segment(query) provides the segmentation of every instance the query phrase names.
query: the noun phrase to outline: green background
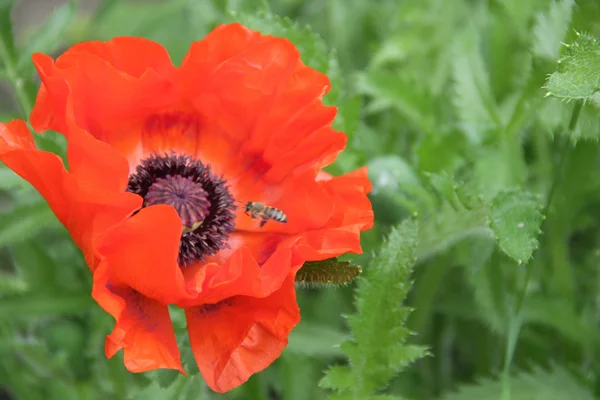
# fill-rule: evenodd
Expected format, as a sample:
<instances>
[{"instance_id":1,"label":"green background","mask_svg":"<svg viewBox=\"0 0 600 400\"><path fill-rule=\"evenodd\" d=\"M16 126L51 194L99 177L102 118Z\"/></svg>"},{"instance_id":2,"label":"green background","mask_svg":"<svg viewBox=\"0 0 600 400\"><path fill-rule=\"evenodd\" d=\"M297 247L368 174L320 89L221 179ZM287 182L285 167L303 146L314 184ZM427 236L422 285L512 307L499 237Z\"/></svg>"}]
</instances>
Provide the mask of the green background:
<instances>
[{"instance_id":1,"label":"green background","mask_svg":"<svg viewBox=\"0 0 600 400\"><path fill-rule=\"evenodd\" d=\"M0 122L25 116L39 82L29 58L37 50L56 56L73 43L122 35L146 36L165 45L177 65L191 44L222 22L241 21L251 28L290 38L299 48L306 63L330 76L334 88L325 100L340 107L335 127L349 134L348 148L329 170L337 175L367 165L375 188L371 196L377 225L362 236L364 255L343 257L366 270L361 282L335 288L316 284L297 288L302 318L281 358L241 387L225 395L212 394L197 374L185 378L167 370L135 375L124 370L121 353L108 361L104 356L104 338L115 322L90 299L91 278L79 252L38 194L4 166L0 166L0 387L13 399L273 399L368 398L566 400L595 398L600 392L600 229L600 112L596 106L600 81L600 47L593 38L600 33L600 4L595 0L568 1L540 0L324 0L236 1L198 0L65 2L22 0L13 9L14 50L7 21L0 18ZM319 385L330 365L346 365L350 353L351 371L359 386L375 380L373 370L393 378L373 385L378 389L368 396L353 389L343 390L331 374ZM377 260L372 260L392 228L409 217L418 222L418 232L410 244L406 226L393 235ZM51 132L38 140L41 147L64 155L65 142ZM185 322L181 313L173 309L173 319L185 350ZM430 354L411 363L417 356L405 342L426 347ZM341 343L353 336L362 352L354 355ZM183 351L186 369L195 371L190 351ZM357 322L350 330L345 316L358 312ZM408 262L393 258L405 251ZM0 10L5 9L10 0L0 0Z\"/></svg>"}]
</instances>

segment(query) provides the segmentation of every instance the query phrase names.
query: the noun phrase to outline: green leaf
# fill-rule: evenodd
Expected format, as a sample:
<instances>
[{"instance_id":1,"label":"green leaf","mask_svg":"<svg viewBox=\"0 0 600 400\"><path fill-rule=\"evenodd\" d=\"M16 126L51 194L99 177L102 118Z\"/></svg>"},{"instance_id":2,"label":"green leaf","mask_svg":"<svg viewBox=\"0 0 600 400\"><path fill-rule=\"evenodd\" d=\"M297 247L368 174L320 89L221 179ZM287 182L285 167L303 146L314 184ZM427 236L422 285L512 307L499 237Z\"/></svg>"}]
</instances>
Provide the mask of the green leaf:
<instances>
[{"instance_id":1,"label":"green leaf","mask_svg":"<svg viewBox=\"0 0 600 400\"><path fill-rule=\"evenodd\" d=\"M510 400L591 400L595 398L591 390L580 383L566 370L558 366L554 366L550 372L539 367L535 367L531 372L525 372L515 376L511 380L511 387ZM465 385L459 388L456 392L447 394L440 399L444 400L498 400L502 393L502 382L488 378L484 378L474 385Z\"/></svg>"},{"instance_id":2,"label":"green leaf","mask_svg":"<svg viewBox=\"0 0 600 400\"><path fill-rule=\"evenodd\" d=\"M353 264L347 261L340 261L335 258L325 260L306 262L296 275L296 282L307 284L341 285L346 284L354 280L361 273L361 267Z\"/></svg>"},{"instance_id":3,"label":"green leaf","mask_svg":"<svg viewBox=\"0 0 600 400\"><path fill-rule=\"evenodd\" d=\"M536 16L534 32L535 32L535 39L533 45L533 51L535 55L549 59L554 60L558 59L561 42L565 37L571 21L572 13L575 0L560 0L556 1L552 0L548 12L541 13Z\"/></svg>"},{"instance_id":4,"label":"green leaf","mask_svg":"<svg viewBox=\"0 0 600 400\"><path fill-rule=\"evenodd\" d=\"M586 34L580 34L576 40L570 44L564 56L560 59L558 70L550 75L545 87L548 92L548 96L572 100L576 99L593 102L600 106L600 96L597 94L600 89L600 45L594 37Z\"/></svg>"},{"instance_id":5,"label":"green leaf","mask_svg":"<svg viewBox=\"0 0 600 400\"><path fill-rule=\"evenodd\" d=\"M342 349L350 358L350 370L354 380L352 386L347 386L351 381L344 367L336 367L323 383L330 388L351 392L355 398L367 398L375 391L386 385L394 376L415 360L427 354L423 348L406 344L406 340L410 337L411 333L404 325L411 309L398 305L406 299L411 286L410 277L415 260L417 237L417 223L412 220L405 220L398 228L394 228L364 276L360 277L356 297L357 314L347 317L352 331L352 339L342 344Z\"/></svg>"},{"instance_id":6,"label":"green leaf","mask_svg":"<svg viewBox=\"0 0 600 400\"><path fill-rule=\"evenodd\" d=\"M22 71L27 68L33 71L33 65L31 61L32 54L36 52L41 52L47 54L53 52L61 42L64 33L75 16L76 3L72 0L67 3L55 9L48 18L27 41L26 47L21 51L17 60L16 67L18 71Z\"/></svg>"},{"instance_id":7,"label":"green leaf","mask_svg":"<svg viewBox=\"0 0 600 400\"><path fill-rule=\"evenodd\" d=\"M457 39L454 49L453 71L455 96L454 97L454 105L459 116L461 127L472 143L480 143L483 139L483 135L486 131L499 128L502 124L497 105L492 92L488 75L480 47L480 36L475 27L468 27Z\"/></svg>"},{"instance_id":8,"label":"green leaf","mask_svg":"<svg viewBox=\"0 0 600 400\"><path fill-rule=\"evenodd\" d=\"M327 370L325 375L318 384L324 388L338 390L348 390L352 388L355 384L355 378L353 374L349 367L337 365L338 366L333 366Z\"/></svg>"},{"instance_id":9,"label":"green leaf","mask_svg":"<svg viewBox=\"0 0 600 400\"><path fill-rule=\"evenodd\" d=\"M539 198L530 193L519 191L506 191L497 195L492 202L492 215L491 226L498 241L500 248L509 256L514 259L519 263L527 263L531 257L533 252L538 246L538 242L537 238L540 233L540 228L543 217L541 211L543 207Z\"/></svg>"},{"instance_id":10,"label":"green leaf","mask_svg":"<svg viewBox=\"0 0 600 400\"><path fill-rule=\"evenodd\" d=\"M437 254L445 251L465 239L473 236L491 238L493 237L493 233L489 226L489 219L490 211L489 206L485 203L481 203L481 205L472 209L457 209L445 204L437 214L423 218L420 224L418 247L417 248L417 255L419 263L423 262Z\"/></svg>"}]
</instances>

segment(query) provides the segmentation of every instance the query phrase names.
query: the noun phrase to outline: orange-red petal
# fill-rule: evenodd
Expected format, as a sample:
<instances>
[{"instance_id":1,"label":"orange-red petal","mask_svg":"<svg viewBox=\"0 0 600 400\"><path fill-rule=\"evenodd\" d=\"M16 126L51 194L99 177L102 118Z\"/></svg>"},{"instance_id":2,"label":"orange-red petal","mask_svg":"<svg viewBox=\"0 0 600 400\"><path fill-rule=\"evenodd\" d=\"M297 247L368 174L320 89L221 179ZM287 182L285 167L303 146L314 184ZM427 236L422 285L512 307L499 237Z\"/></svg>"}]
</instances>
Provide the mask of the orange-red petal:
<instances>
[{"instance_id":1,"label":"orange-red petal","mask_svg":"<svg viewBox=\"0 0 600 400\"><path fill-rule=\"evenodd\" d=\"M292 251L291 243L270 248L251 249L243 243L229 254L223 263L211 262L186 268L184 272L187 278L188 291L198 293L197 297L192 300L180 303L182 307L187 308L194 305L199 305L207 303L217 303L233 296L247 296L259 298L267 297L280 288L289 273L294 273L302 266L303 260ZM261 250L269 251L266 259L262 259L260 265L257 260Z\"/></svg>"},{"instance_id":2,"label":"orange-red petal","mask_svg":"<svg viewBox=\"0 0 600 400\"><path fill-rule=\"evenodd\" d=\"M330 87L328 77L304 65L295 46L286 39L260 34L237 24L219 26L202 41L193 44L181 67L181 85L186 88L186 97L190 99L196 110L209 124L211 133L227 137L233 143L234 155L239 161L236 173L228 177L233 180L236 193L242 197L252 199L265 190L270 189L255 184L257 179L272 183L278 183L290 174L310 169L316 170L332 162L345 145L346 136L329 128L336 114L336 108L324 106L321 100Z\"/></svg>"},{"instance_id":3,"label":"orange-red petal","mask_svg":"<svg viewBox=\"0 0 600 400\"><path fill-rule=\"evenodd\" d=\"M124 363L127 369L133 372L143 372L159 368L176 369L184 373L180 360L180 355L167 306L156 300L145 296L129 287L116 285L109 282L106 264L102 263L95 272L92 296L102 308L116 319L116 323L112 333L106 337L105 348L106 356L110 358L120 349L124 349Z\"/></svg>"},{"instance_id":4,"label":"orange-red petal","mask_svg":"<svg viewBox=\"0 0 600 400\"><path fill-rule=\"evenodd\" d=\"M374 216L370 201L367 196L372 187L367 174L367 168L365 167L339 177L334 177L322 175L316 183L332 197L333 211L327 222L318 229L309 230L285 240L294 240L297 251L306 261L319 260L339 256L346 253L361 253L360 238L360 232L372 228L374 221Z\"/></svg>"},{"instance_id":5,"label":"orange-red petal","mask_svg":"<svg viewBox=\"0 0 600 400\"><path fill-rule=\"evenodd\" d=\"M63 54L75 57L93 55L107 61L116 69L124 73L137 78L141 77L149 70L153 70L160 75L168 75L173 73L175 69L171 62L170 57L166 49L158 43L144 38L136 37L123 36L121 37L116 37L106 42L92 41L76 44ZM65 58L56 64L60 68L67 67L74 58Z\"/></svg>"},{"instance_id":6,"label":"orange-red petal","mask_svg":"<svg viewBox=\"0 0 600 400\"><path fill-rule=\"evenodd\" d=\"M23 121L13 121L4 126L0 125L0 160L35 187L46 200L61 223L66 226L74 240L82 250L91 269L95 269L96 259L94 244L99 236L126 218L134 211L140 207L142 199L138 196L123 191L124 177L127 176L126 167L112 149L83 132L78 132L68 143L68 154L71 165L71 173L65 169L61 159L55 154L38 150L28 129ZM106 175L98 176L96 171L104 171ZM94 183L88 180L92 177L98 178Z\"/></svg>"},{"instance_id":7,"label":"orange-red petal","mask_svg":"<svg viewBox=\"0 0 600 400\"><path fill-rule=\"evenodd\" d=\"M31 117L31 123L36 130L41 131L52 129L67 134L66 127L69 118L67 106L70 96L73 100L73 117L76 124L96 137L109 143L123 135L128 135L131 130L137 131L145 118L155 112L178 104L181 98L171 74L176 69L167 67L168 58L162 59L154 65L150 64L147 68L143 69L142 60L134 61L141 53L132 50L132 39L117 38L105 43L95 42L81 44L62 55L55 62L49 57L39 53L33 55L33 60L42 80L42 84ZM130 53L131 57L126 60L117 60L116 55ZM140 39L145 45L141 46L157 48L158 44L148 45L148 41Z\"/></svg>"},{"instance_id":8,"label":"orange-red petal","mask_svg":"<svg viewBox=\"0 0 600 400\"><path fill-rule=\"evenodd\" d=\"M243 296L233 297L216 304L191 308L186 311L190 341L195 358L203 377L210 388L218 392L225 392L234 388L245 382L251 375L264 369L278 357L287 344L289 333L300 320L299 310L295 300L294 275L290 273L280 289L262 299Z\"/></svg>"},{"instance_id":9,"label":"orange-red petal","mask_svg":"<svg viewBox=\"0 0 600 400\"><path fill-rule=\"evenodd\" d=\"M146 297L153 299L163 304L171 304L193 298L194 294L186 291L183 273L177 262L182 228L181 220L173 207L164 205L157 205L142 209L135 215L114 228L103 240L98 246L98 251L106 262L106 269L107 279L112 285L129 287Z\"/></svg>"}]
</instances>

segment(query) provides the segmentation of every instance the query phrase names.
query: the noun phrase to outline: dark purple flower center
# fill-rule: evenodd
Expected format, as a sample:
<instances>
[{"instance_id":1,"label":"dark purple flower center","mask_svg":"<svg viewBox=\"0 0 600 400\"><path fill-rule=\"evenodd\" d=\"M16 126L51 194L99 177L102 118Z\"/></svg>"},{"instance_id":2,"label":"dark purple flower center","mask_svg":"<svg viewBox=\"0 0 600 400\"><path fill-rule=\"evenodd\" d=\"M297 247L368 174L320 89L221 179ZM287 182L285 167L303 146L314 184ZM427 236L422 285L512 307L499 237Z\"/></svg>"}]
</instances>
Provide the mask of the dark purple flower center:
<instances>
[{"instance_id":1,"label":"dark purple flower center","mask_svg":"<svg viewBox=\"0 0 600 400\"><path fill-rule=\"evenodd\" d=\"M215 175L208 166L188 156L172 154L153 155L141 161L134 174L130 175L127 191L138 194L144 198L144 206L163 204L172 206L180 216L183 225L178 262L182 267L201 261L228 246L227 241L234 228L235 202L224 179Z\"/></svg>"}]
</instances>

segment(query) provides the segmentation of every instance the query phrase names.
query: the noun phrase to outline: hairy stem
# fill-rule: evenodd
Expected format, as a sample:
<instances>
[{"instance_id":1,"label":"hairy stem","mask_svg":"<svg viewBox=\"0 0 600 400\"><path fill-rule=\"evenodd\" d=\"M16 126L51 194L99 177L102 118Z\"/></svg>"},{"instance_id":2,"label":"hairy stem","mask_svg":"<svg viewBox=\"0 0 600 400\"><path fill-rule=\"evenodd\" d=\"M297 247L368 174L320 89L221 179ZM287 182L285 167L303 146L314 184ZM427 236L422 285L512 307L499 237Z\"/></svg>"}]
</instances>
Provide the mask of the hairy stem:
<instances>
[{"instance_id":1,"label":"hairy stem","mask_svg":"<svg viewBox=\"0 0 600 400\"><path fill-rule=\"evenodd\" d=\"M527 289L534 270L534 262L530 261L525 266L525 275L522 288L518 294L515 308L510 316L506 344L505 358L503 367L502 380L502 389L501 400L510 400L510 368L513 358L515 349L522 325L522 310L525 299L526 299ZM562 147L560 159L554 174L553 180L547 196L543 215L548 215L557 188L562 180L567 157L570 152L571 144L567 138ZM582 106L582 102L577 102L574 107L567 130L568 135L573 132L577 124L581 112ZM561 268L560 279L566 279L566 285L563 281L562 287L570 286L572 292L572 278L569 273L565 277L564 268ZM530 260L534 260L541 247L540 245ZM545 232L546 219L542 224L541 231Z\"/></svg>"}]
</instances>

